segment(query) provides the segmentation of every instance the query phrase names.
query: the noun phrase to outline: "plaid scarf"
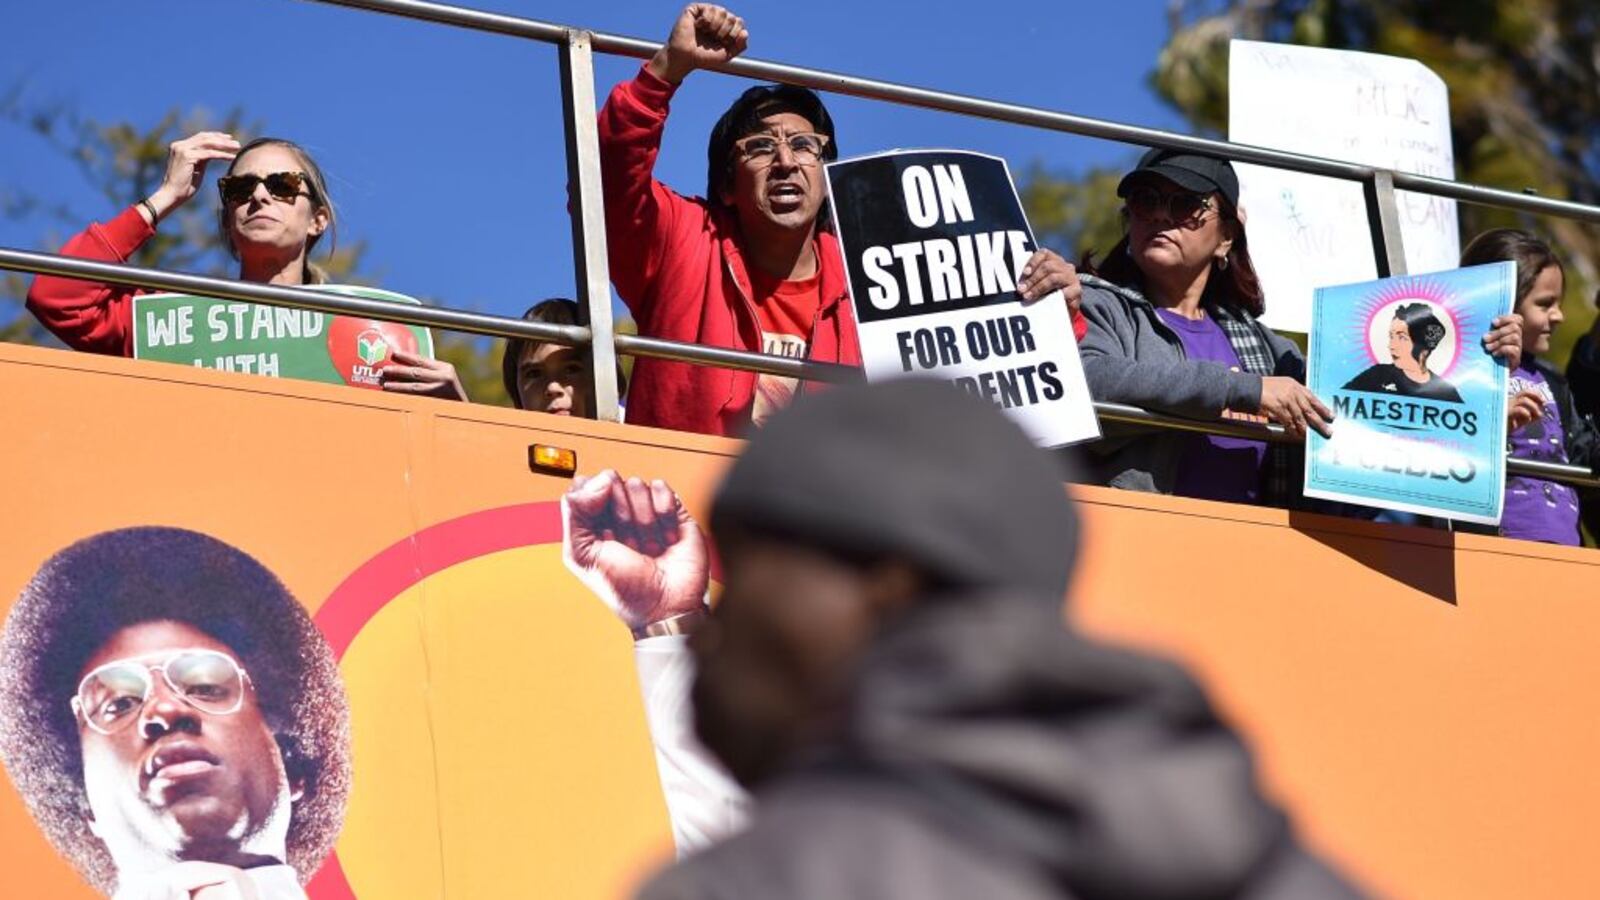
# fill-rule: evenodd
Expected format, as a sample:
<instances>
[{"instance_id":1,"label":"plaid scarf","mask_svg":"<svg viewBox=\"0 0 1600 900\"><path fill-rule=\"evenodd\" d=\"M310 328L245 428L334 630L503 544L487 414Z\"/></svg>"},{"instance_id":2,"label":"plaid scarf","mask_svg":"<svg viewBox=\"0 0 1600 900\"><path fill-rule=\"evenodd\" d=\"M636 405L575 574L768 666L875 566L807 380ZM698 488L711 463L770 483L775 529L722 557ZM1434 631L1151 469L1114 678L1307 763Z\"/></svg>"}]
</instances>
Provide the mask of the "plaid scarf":
<instances>
[{"instance_id":1,"label":"plaid scarf","mask_svg":"<svg viewBox=\"0 0 1600 900\"><path fill-rule=\"evenodd\" d=\"M1265 377L1275 374L1275 361L1271 356L1266 340L1259 330L1260 326L1245 312L1214 306L1208 308L1208 312L1226 334L1245 371Z\"/></svg>"},{"instance_id":2,"label":"plaid scarf","mask_svg":"<svg viewBox=\"0 0 1600 900\"><path fill-rule=\"evenodd\" d=\"M1223 330L1245 371L1265 378L1276 374L1276 364L1259 324L1246 312L1218 306L1208 306L1207 311ZM1262 502L1266 505L1294 508L1303 504L1301 473L1303 469L1303 445L1268 443L1264 462Z\"/></svg>"}]
</instances>

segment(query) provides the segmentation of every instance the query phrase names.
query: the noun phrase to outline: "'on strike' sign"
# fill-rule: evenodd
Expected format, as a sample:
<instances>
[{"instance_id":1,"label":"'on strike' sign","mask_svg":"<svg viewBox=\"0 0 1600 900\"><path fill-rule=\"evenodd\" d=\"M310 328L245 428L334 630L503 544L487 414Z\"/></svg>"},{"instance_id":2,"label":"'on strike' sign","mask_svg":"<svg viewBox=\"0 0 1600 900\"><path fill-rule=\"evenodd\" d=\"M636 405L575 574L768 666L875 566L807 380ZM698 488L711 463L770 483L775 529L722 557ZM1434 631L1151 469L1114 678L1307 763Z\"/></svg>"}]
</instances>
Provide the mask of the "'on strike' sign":
<instances>
[{"instance_id":1,"label":"'on strike' sign","mask_svg":"<svg viewBox=\"0 0 1600 900\"><path fill-rule=\"evenodd\" d=\"M864 367L869 381L920 375L946 379L1002 408L1041 446L1057 446L1095 438L1100 432L1085 382L1064 297L1059 291L1025 304L1016 290L1018 275L1036 246L1004 159L965 151L897 151L830 163L826 175L859 333Z\"/></svg>"}]
</instances>

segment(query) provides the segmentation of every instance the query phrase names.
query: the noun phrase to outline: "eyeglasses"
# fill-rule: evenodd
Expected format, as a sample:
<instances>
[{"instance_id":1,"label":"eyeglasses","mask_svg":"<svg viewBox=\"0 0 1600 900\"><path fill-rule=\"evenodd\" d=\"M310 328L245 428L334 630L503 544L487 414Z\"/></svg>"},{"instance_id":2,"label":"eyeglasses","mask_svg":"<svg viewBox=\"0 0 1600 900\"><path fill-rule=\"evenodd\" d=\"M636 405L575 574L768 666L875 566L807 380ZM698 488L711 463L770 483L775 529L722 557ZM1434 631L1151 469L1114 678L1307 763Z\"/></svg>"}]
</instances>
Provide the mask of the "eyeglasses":
<instances>
[{"instance_id":1,"label":"eyeglasses","mask_svg":"<svg viewBox=\"0 0 1600 900\"><path fill-rule=\"evenodd\" d=\"M1145 220L1155 219L1164 215L1167 220L1180 224L1199 221L1207 211L1215 208L1211 195L1182 191L1164 194L1155 188L1147 187L1136 187L1129 190L1124 198L1126 210L1132 215Z\"/></svg>"},{"instance_id":2,"label":"eyeglasses","mask_svg":"<svg viewBox=\"0 0 1600 900\"><path fill-rule=\"evenodd\" d=\"M119 660L98 667L84 677L71 701L72 710L94 731L109 735L125 730L137 718L155 689L154 673L159 671L169 690L192 707L214 715L231 715L241 708L248 675L232 657L218 651L192 648L166 654L163 662L155 665L139 661L141 657Z\"/></svg>"},{"instance_id":3,"label":"eyeglasses","mask_svg":"<svg viewBox=\"0 0 1600 900\"><path fill-rule=\"evenodd\" d=\"M218 179L217 183L223 202L229 205L245 203L255 192L256 186L263 183L272 197L291 203L303 193L314 200L316 195L309 189L309 178L305 173L296 171L284 171L261 176L250 174L227 176Z\"/></svg>"},{"instance_id":4,"label":"eyeglasses","mask_svg":"<svg viewBox=\"0 0 1600 900\"><path fill-rule=\"evenodd\" d=\"M775 160L780 144L787 145L794 162L801 165L813 165L821 160L829 139L824 135L813 133L798 133L782 138L770 135L753 135L734 142L734 146L745 159L756 162L759 167L769 166Z\"/></svg>"}]
</instances>

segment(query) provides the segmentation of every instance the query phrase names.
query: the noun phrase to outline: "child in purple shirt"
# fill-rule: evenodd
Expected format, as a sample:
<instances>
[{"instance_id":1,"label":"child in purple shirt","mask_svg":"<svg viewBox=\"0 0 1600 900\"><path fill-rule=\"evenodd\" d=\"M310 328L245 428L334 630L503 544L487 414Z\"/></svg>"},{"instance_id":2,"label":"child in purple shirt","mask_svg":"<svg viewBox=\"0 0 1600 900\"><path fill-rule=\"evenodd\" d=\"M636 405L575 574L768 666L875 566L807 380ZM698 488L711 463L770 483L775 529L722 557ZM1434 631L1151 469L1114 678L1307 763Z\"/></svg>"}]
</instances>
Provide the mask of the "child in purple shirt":
<instances>
[{"instance_id":1,"label":"child in purple shirt","mask_svg":"<svg viewBox=\"0 0 1600 900\"><path fill-rule=\"evenodd\" d=\"M1517 295L1514 311L1523 318L1522 360L1509 380L1508 451L1512 458L1594 466L1598 436L1590 419L1577 413L1564 377L1538 354L1549 352L1551 334L1562 322L1561 300L1564 288L1564 269L1548 244L1528 232L1497 228L1478 235L1463 252L1463 267L1509 260L1517 263ZM1509 476L1499 533L1508 537L1575 546L1581 543L1579 523L1581 497L1572 486L1537 478Z\"/></svg>"}]
</instances>

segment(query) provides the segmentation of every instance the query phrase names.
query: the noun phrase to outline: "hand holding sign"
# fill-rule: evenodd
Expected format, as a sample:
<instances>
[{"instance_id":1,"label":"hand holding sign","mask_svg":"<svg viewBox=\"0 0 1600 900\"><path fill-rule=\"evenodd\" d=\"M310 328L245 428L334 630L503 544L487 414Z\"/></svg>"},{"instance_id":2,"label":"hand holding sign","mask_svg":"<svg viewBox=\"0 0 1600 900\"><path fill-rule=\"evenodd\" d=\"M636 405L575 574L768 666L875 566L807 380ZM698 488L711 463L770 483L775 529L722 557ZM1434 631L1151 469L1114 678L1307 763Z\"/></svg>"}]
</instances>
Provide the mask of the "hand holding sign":
<instances>
[{"instance_id":1,"label":"hand holding sign","mask_svg":"<svg viewBox=\"0 0 1600 900\"><path fill-rule=\"evenodd\" d=\"M1022 269L1018 282L1018 292L1025 301L1032 302L1059 290L1063 293L1071 313L1076 315L1081 307L1082 288L1075 266L1050 249L1039 249L1032 255Z\"/></svg>"},{"instance_id":2,"label":"hand holding sign","mask_svg":"<svg viewBox=\"0 0 1600 900\"><path fill-rule=\"evenodd\" d=\"M708 549L699 527L670 486L659 480L647 483L636 477L625 479L611 469L591 478L576 476L561 502L564 528L563 559L569 569L634 631L648 624L701 608L709 580Z\"/></svg>"},{"instance_id":3,"label":"hand holding sign","mask_svg":"<svg viewBox=\"0 0 1600 900\"><path fill-rule=\"evenodd\" d=\"M1519 366L1521 360L1523 321L1521 314L1514 313L1497 317L1492 322L1492 330L1483 336L1482 341L1485 350L1497 358L1505 362L1507 368L1513 369Z\"/></svg>"},{"instance_id":4,"label":"hand holding sign","mask_svg":"<svg viewBox=\"0 0 1600 900\"><path fill-rule=\"evenodd\" d=\"M653 75L677 85L692 71L705 66L726 63L741 54L748 46L748 33L743 20L725 8L716 5L695 3L686 7L675 22L667 41L650 60L649 67Z\"/></svg>"},{"instance_id":5,"label":"hand holding sign","mask_svg":"<svg viewBox=\"0 0 1600 900\"><path fill-rule=\"evenodd\" d=\"M1259 412L1284 427L1294 436L1304 438L1309 427L1326 437L1332 436L1330 423L1334 417L1333 413L1307 388L1293 378L1281 376L1263 377Z\"/></svg>"},{"instance_id":6,"label":"hand holding sign","mask_svg":"<svg viewBox=\"0 0 1600 900\"><path fill-rule=\"evenodd\" d=\"M456 369L451 363L395 348L391 354L393 361L378 371L379 385L385 391L435 397L466 402L469 398L459 380Z\"/></svg>"}]
</instances>

